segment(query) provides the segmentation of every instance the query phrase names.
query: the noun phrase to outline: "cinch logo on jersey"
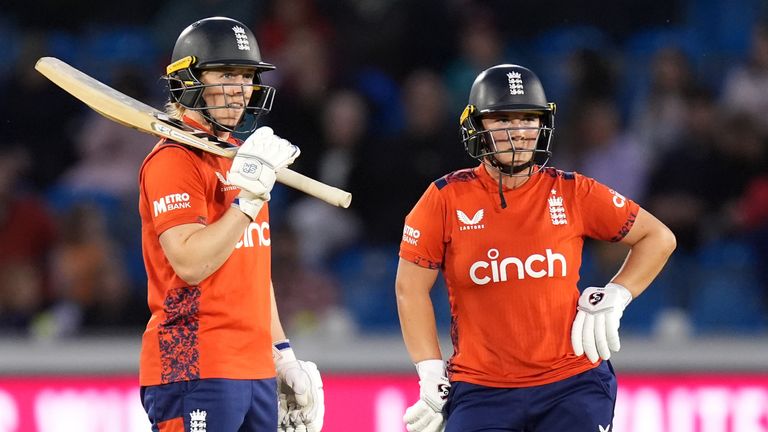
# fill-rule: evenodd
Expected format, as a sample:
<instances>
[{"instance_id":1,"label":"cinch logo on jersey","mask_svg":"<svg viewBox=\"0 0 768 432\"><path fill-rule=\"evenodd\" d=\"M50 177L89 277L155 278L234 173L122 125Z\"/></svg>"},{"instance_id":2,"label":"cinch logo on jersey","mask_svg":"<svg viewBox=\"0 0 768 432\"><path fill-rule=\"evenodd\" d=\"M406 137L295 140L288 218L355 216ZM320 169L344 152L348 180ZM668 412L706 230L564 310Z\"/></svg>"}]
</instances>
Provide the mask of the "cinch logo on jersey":
<instances>
[{"instance_id":1,"label":"cinch logo on jersey","mask_svg":"<svg viewBox=\"0 0 768 432\"><path fill-rule=\"evenodd\" d=\"M402 239L405 242L412 245L417 245L420 235L420 231L417 229L415 229L406 224L404 227Z\"/></svg>"},{"instance_id":2,"label":"cinch logo on jersey","mask_svg":"<svg viewBox=\"0 0 768 432\"><path fill-rule=\"evenodd\" d=\"M565 277L567 273L567 266L565 256L550 249L545 250L546 255L533 254L524 259L516 257L505 257L499 260L499 250L494 248L488 250L487 256L491 261L476 261L469 267L469 276L476 285L483 285L493 282L507 282L510 276L518 280L524 279L528 276L533 278L556 277L556 267L559 267L559 277ZM508 272L513 265L512 273Z\"/></svg>"},{"instance_id":3,"label":"cinch logo on jersey","mask_svg":"<svg viewBox=\"0 0 768 432\"><path fill-rule=\"evenodd\" d=\"M521 77L521 74L518 72L511 72L507 74L509 89L511 95L521 95L525 94Z\"/></svg>"},{"instance_id":4,"label":"cinch logo on jersey","mask_svg":"<svg viewBox=\"0 0 768 432\"><path fill-rule=\"evenodd\" d=\"M236 243L235 249L238 249L244 247L248 248L256 246L254 242L254 238L258 239L258 246L270 246L271 244L270 227L267 221L261 223L253 222L248 225L244 231L242 239Z\"/></svg>"},{"instance_id":5,"label":"cinch logo on jersey","mask_svg":"<svg viewBox=\"0 0 768 432\"><path fill-rule=\"evenodd\" d=\"M160 214L169 211L184 208L191 208L190 197L188 193L179 193L175 194L170 194L157 200L153 201L154 215L156 217Z\"/></svg>"},{"instance_id":6,"label":"cinch logo on jersey","mask_svg":"<svg viewBox=\"0 0 768 432\"><path fill-rule=\"evenodd\" d=\"M250 50L249 41L244 28L239 26L235 26L231 28L235 34L237 45L238 50Z\"/></svg>"},{"instance_id":7,"label":"cinch logo on jersey","mask_svg":"<svg viewBox=\"0 0 768 432\"><path fill-rule=\"evenodd\" d=\"M207 412L199 409L194 411L190 412L190 432L206 432L207 430L206 420L207 416Z\"/></svg>"},{"instance_id":8,"label":"cinch logo on jersey","mask_svg":"<svg viewBox=\"0 0 768 432\"><path fill-rule=\"evenodd\" d=\"M471 219L463 212L460 210L456 211L458 219L464 225L459 227L460 230L470 230L483 229L485 224L479 224L483 218L484 214L484 210L480 208L474 215Z\"/></svg>"},{"instance_id":9,"label":"cinch logo on jersey","mask_svg":"<svg viewBox=\"0 0 768 432\"><path fill-rule=\"evenodd\" d=\"M609 189L609 191L613 196L613 204L618 208L622 208L626 203L626 199L624 196L617 192L612 189Z\"/></svg>"}]
</instances>

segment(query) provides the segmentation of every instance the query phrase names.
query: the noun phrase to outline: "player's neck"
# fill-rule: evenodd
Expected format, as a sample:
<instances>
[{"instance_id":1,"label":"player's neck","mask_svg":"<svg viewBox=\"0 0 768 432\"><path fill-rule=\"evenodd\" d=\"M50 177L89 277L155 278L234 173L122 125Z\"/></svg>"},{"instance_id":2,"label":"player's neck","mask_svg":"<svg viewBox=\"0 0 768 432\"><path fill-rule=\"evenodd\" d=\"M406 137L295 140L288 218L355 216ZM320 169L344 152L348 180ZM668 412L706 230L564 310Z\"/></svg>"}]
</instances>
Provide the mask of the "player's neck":
<instances>
[{"instance_id":1,"label":"player's neck","mask_svg":"<svg viewBox=\"0 0 768 432\"><path fill-rule=\"evenodd\" d=\"M217 136L220 140L226 141L230 136L230 132L227 131L217 130L211 122L206 119L203 115L196 111L188 110L183 115L187 117L204 127L207 133Z\"/></svg>"},{"instance_id":2,"label":"player's neck","mask_svg":"<svg viewBox=\"0 0 768 432\"><path fill-rule=\"evenodd\" d=\"M494 180L498 182L500 175L502 178L502 183L505 187L510 189L514 189L518 188L522 186L529 180L530 180L530 176L514 176L504 175L500 173L497 169L488 167L485 163L483 166L486 171Z\"/></svg>"}]
</instances>

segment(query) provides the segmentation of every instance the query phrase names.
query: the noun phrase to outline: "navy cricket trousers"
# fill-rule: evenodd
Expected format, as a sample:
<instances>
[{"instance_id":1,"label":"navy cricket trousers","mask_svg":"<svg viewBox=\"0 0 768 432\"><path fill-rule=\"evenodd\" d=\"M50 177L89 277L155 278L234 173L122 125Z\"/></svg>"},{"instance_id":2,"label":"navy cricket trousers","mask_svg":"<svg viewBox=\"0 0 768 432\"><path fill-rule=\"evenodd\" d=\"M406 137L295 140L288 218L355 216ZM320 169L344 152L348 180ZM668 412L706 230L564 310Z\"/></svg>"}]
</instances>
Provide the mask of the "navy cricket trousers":
<instances>
[{"instance_id":1,"label":"navy cricket trousers","mask_svg":"<svg viewBox=\"0 0 768 432\"><path fill-rule=\"evenodd\" d=\"M611 432L617 391L617 381L610 362L604 361L597 367L558 382L538 386L518 388L494 388L462 382L453 382L444 410L447 417L446 432Z\"/></svg>"},{"instance_id":2,"label":"navy cricket trousers","mask_svg":"<svg viewBox=\"0 0 768 432\"><path fill-rule=\"evenodd\" d=\"M275 432L277 428L277 402L276 379L259 380L203 379L152 386L141 387L141 400L151 422L153 432Z\"/></svg>"}]
</instances>

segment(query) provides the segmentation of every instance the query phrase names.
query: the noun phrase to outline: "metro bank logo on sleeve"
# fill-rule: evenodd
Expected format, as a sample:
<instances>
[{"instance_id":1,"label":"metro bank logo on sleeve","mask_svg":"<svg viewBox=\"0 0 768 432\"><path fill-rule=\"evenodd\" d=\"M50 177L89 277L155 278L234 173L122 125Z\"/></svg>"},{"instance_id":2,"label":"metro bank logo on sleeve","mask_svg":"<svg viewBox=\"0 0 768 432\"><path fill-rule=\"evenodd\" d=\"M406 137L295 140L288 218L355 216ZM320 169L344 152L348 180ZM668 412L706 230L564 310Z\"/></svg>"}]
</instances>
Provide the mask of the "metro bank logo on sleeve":
<instances>
[{"instance_id":1,"label":"metro bank logo on sleeve","mask_svg":"<svg viewBox=\"0 0 768 432\"><path fill-rule=\"evenodd\" d=\"M183 208L191 208L190 197L189 193L176 193L174 194L170 194L153 201L154 216L156 217L161 214L170 211Z\"/></svg>"}]
</instances>

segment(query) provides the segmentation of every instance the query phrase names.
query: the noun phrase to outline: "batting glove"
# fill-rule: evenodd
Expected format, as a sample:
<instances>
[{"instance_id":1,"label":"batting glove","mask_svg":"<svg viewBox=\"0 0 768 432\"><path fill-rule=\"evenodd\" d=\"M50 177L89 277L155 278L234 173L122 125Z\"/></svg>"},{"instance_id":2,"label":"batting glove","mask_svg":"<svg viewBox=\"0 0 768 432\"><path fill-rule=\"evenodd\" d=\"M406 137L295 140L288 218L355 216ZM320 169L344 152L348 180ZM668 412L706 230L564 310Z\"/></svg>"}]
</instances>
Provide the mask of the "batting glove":
<instances>
[{"instance_id":1,"label":"batting glove","mask_svg":"<svg viewBox=\"0 0 768 432\"><path fill-rule=\"evenodd\" d=\"M300 149L286 140L274 134L273 130L268 127L261 127L245 140L238 150L228 174L227 182L251 193L266 201L270 198L269 194L273 187L276 179L276 172L290 165L300 154Z\"/></svg>"},{"instance_id":2,"label":"batting glove","mask_svg":"<svg viewBox=\"0 0 768 432\"><path fill-rule=\"evenodd\" d=\"M278 432L320 432L322 428L324 415L324 396L322 380L316 365L312 362L297 360L287 340L275 344L273 355L277 372L278 388Z\"/></svg>"},{"instance_id":3,"label":"batting glove","mask_svg":"<svg viewBox=\"0 0 768 432\"><path fill-rule=\"evenodd\" d=\"M578 301L578 311L572 327L571 338L573 350L578 357L586 353L588 359L594 364L600 358L607 360L611 357L611 351L618 352L620 348L620 340L618 331L620 326L620 319L626 306L632 301L632 294L623 286L614 283L610 283L603 287L590 287L584 290Z\"/></svg>"},{"instance_id":4,"label":"batting glove","mask_svg":"<svg viewBox=\"0 0 768 432\"><path fill-rule=\"evenodd\" d=\"M237 208L248 216L253 222L263 206L265 199L246 190L242 190L235 199L231 206ZM269 198L269 194L267 194L267 201Z\"/></svg>"},{"instance_id":5,"label":"batting glove","mask_svg":"<svg viewBox=\"0 0 768 432\"><path fill-rule=\"evenodd\" d=\"M442 411L450 390L450 384L447 378L443 360L425 360L415 364L419 375L420 399L413 405L407 409L403 418L408 432L442 432L445 428L445 421Z\"/></svg>"}]
</instances>

